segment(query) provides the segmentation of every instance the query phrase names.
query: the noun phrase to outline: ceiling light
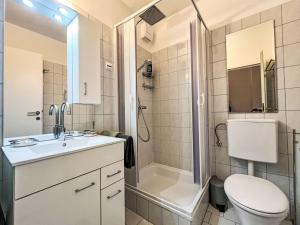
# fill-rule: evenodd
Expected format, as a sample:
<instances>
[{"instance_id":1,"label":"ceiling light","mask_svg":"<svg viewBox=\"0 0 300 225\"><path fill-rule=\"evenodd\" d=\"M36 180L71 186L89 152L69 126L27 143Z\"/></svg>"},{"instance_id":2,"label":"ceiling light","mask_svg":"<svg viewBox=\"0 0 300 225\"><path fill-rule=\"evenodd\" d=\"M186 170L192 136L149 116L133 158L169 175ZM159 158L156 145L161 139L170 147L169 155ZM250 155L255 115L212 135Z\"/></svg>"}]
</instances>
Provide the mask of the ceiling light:
<instances>
[{"instance_id":1,"label":"ceiling light","mask_svg":"<svg viewBox=\"0 0 300 225\"><path fill-rule=\"evenodd\" d=\"M66 9L62 7L61 7L58 9L61 14L66 16L68 13Z\"/></svg>"},{"instance_id":2,"label":"ceiling light","mask_svg":"<svg viewBox=\"0 0 300 225\"><path fill-rule=\"evenodd\" d=\"M23 0L23 2L26 6L31 7L33 7L34 6L32 2L29 0Z\"/></svg>"},{"instance_id":3,"label":"ceiling light","mask_svg":"<svg viewBox=\"0 0 300 225\"><path fill-rule=\"evenodd\" d=\"M62 17L61 16L56 14L55 16L54 14L54 17L58 22L62 22Z\"/></svg>"}]
</instances>

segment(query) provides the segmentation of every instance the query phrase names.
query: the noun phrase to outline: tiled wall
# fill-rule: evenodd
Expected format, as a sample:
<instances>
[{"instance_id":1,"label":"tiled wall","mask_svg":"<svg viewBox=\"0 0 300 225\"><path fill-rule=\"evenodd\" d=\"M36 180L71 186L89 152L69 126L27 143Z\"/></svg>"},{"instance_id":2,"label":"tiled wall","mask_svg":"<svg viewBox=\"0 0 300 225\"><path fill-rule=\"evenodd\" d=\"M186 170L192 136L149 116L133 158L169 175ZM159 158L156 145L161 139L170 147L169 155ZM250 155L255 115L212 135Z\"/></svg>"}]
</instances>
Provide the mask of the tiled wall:
<instances>
[{"instance_id":1,"label":"tiled wall","mask_svg":"<svg viewBox=\"0 0 300 225\"><path fill-rule=\"evenodd\" d=\"M115 104L114 81L113 72L105 69L105 62L113 63L112 34L112 29L102 24L101 53L102 51L101 58L102 65L101 78L101 85L102 89L98 97L101 98L101 104L97 105L75 104L71 106L72 115L65 115L65 123L67 130L77 130L82 131L88 129L95 129L99 131L106 129L110 130L115 129L114 125L115 125L114 119L115 115ZM44 123L43 132L46 133L52 133L54 122L54 116L49 116L48 114L49 108L51 104L57 104L59 107L63 102L67 100L67 93L63 92L67 90L67 75L66 66L57 64L46 61L44 63L44 69L48 70L44 74L44 105L43 114L44 118L43 125Z\"/></svg>"},{"instance_id":2,"label":"tiled wall","mask_svg":"<svg viewBox=\"0 0 300 225\"><path fill-rule=\"evenodd\" d=\"M296 129L300 133L300 100L299 102L300 91L300 1L294 0L287 3L232 23L212 31L212 50L213 72L210 82L213 87L211 93L213 95L214 109L214 115L212 123L217 124L233 118L271 118L279 121L279 162L275 164L256 163L255 168L255 175L265 178L275 183L289 198L293 206L293 180L292 129ZM251 113L228 114L228 91L226 65L226 59L225 38L226 34L232 33L267 21L270 20L275 20L275 26L277 66L279 113ZM247 173L247 161L234 159L229 157L227 152L226 129L223 127L218 131L224 146L211 148L213 154L214 168L216 175L223 179L231 174L238 173ZM213 131L210 136L213 137Z\"/></svg>"},{"instance_id":3,"label":"tiled wall","mask_svg":"<svg viewBox=\"0 0 300 225\"><path fill-rule=\"evenodd\" d=\"M102 66L101 77L101 91L100 95L101 99L101 105L95 105L95 130L112 130L116 129L115 116L116 118L116 110L115 108L117 99L115 95L116 83L116 79L113 72L105 69L105 61L112 63L112 67L114 62L113 53L113 30L107 26L103 24L102 27L102 37L101 42L102 46L101 51L102 52L101 57Z\"/></svg>"},{"instance_id":4,"label":"tiled wall","mask_svg":"<svg viewBox=\"0 0 300 225\"><path fill-rule=\"evenodd\" d=\"M191 122L192 118L191 109L191 98L190 53L188 40L153 53L154 83L155 88L153 92L153 127L154 149L154 160L155 162L186 170L192 170L192 130Z\"/></svg>"},{"instance_id":5,"label":"tiled wall","mask_svg":"<svg viewBox=\"0 0 300 225\"><path fill-rule=\"evenodd\" d=\"M140 101L141 105L145 106L148 108L143 110L144 116L148 127L150 132L150 142L143 142L139 137L138 142L138 150L139 157L138 155L139 160L138 161L140 169L153 162L153 147L152 116L152 104L153 90L146 89L142 87L143 83L152 86L153 82L153 79L142 76L143 69L137 73L137 86L138 94ZM139 67L143 64L145 60L152 59L151 53L146 50L138 45L137 48L137 67ZM141 114L139 114L138 125L138 132L143 139L147 138L147 132L146 127Z\"/></svg>"},{"instance_id":6,"label":"tiled wall","mask_svg":"<svg viewBox=\"0 0 300 225\"><path fill-rule=\"evenodd\" d=\"M55 104L59 107L63 102L67 101L67 73L65 65L61 65L47 61L43 61L43 68L44 69L43 76L43 133L50 133L53 131L53 127L55 122L55 116L49 116L49 111L50 105ZM65 125L68 130L72 130L72 120L71 122L72 117L66 115Z\"/></svg>"}]
</instances>

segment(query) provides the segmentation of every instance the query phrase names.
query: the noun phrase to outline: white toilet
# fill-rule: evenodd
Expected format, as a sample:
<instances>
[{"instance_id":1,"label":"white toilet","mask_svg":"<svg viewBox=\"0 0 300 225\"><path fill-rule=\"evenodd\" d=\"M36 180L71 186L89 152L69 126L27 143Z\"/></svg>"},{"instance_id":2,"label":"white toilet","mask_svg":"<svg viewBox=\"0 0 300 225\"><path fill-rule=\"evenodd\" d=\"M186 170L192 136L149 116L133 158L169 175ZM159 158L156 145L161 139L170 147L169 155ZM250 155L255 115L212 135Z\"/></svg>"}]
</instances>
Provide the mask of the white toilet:
<instances>
[{"instance_id":1,"label":"white toilet","mask_svg":"<svg viewBox=\"0 0 300 225\"><path fill-rule=\"evenodd\" d=\"M228 120L227 124L228 134L228 151L230 156L241 159L248 160L248 175L236 174L229 176L225 181L224 188L229 200L233 205L240 220L242 225L278 225L287 217L289 210L289 203L287 198L283 192L275 185L267 180L256 177L254 177L254 161L270 163L276 163L278 160L278 138L277 123L275 120L265 119L251 120L240 119L236 120Z\"/></svg>"}]
</instances>

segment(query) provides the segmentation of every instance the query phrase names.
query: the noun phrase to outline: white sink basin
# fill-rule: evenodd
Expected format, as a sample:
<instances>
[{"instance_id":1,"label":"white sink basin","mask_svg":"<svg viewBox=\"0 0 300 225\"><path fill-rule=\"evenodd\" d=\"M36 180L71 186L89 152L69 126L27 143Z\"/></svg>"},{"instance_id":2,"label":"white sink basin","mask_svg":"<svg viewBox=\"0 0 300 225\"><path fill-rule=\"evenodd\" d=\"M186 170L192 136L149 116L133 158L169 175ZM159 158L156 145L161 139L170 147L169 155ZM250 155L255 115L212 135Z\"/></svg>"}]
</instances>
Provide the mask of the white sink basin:
<instances>
[{"instance_id":1,"label":"white sink basin","mask_svg":"<svg viewBox=\"0 0 300 225\"><path fill-rule=\"evenodd\" d=\"M46 142L37 145L31 146L29 146L28 149L38 154L43 154L53 152L58 152L71 151L75 149L79 149L85 146L86 146L89 141L87 138L78 138L64 141L56 140L50 141L50 143Z\"/></svg>"},{"instance_id":2,"label":"white sink basin","mask_svg":"<svg viewBox=\"0 0 300 225\"><path fill-rule=\"evenodd\" d=\"M3 146L2 149L5 155L13 166L21 165L45 159L73 153L107 145L114 144L119 142L123 142L126 140L122 139L104 136L86 137L76 137L72 139L64 141L59 140L47 139L52 136L46 135L38 135L40 136L35 136L21 137L24 138L35 138L41 141L36 145L16 148L9 146ZM3 140L7 144L9 139Z\"/></svg>"}]
</instances>

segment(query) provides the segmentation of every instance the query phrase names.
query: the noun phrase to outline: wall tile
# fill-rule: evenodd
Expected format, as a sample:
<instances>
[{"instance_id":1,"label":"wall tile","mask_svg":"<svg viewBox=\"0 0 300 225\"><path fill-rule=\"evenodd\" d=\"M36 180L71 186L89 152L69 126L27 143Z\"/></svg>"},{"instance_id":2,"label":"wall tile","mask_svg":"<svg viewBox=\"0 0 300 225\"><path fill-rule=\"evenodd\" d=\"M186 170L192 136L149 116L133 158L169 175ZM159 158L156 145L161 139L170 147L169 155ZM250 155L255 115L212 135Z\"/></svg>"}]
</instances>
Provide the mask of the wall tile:
<instances>
[{"instance_id":1,"label":"wall tile","mask_svg":"<svg viewBox=\"0 0 300 225\"><path fill-rule=\"evenodd\" d=\"M240 20L236 21L227 25L226 26L226 34L230 34L238 31L242 29L242 22L243 21Z\"/></svg>"},{"instance_id":2,"label":"wall tile","mask_svg":"<svg viewBox=\"0 0 300 225\"><path fill-rule=\"evenodd\" d=\"M278 163L270 164L267 165L267 173L271 174L275 174L284 176L288 176L289 174L288 168L289 170L288 161L288 155L280 154L279 153L278 159Z\"/></svg>"},{"instance_id":3,"label":"wall tile","mask_svg":"<svg viewBox=\"0 0 300 225\"><path fill-rule=\"evenodd\" d=\"M225 48L225 44L223 43L224 44L219 44L212 47L213 61L214 62L220 61L224 60L226 56L225 57L226 52Z\"/></svg>"},{"instance_id":4,"label":"wall tile","mask_svg":"<svg viewBox=\"0 0 300 225\"><path fill-rule=\"evenodd\" d=\"M141 197L137 196L137 214L138 214L143 217L143 218L148 220L148 216L149 204L148 206L149 202L145 199L144 199Z\"/></svg>"},{"instance_id":5,"label":"wall tile","mask_svg":"<svg viewBox=\"0 0 300 225\"><path fill-rule=\"evenodd\" d=\"M228 106L227 95L217 95L219 96L214 96L214 112L227 112L228 110Z\"/></svg>"},{"instance_id":6,"label":"wall tile","mask_svg":"<svg viewBox=\"0 0 300 225\"><path fill-rule=\"evenodd\" d=\"M294 88L290 89L286 89L286 110L300 110L300 103L299 99L300 93L300 88Z\"/></svg>"},{"instance_id":7,"label":"wall tile","mask_svg":"<svg viewBox=\"0 0 300 225\"><path fill-rule=\"evenodd\" d=\"M163 225L178 225L179 223L179 219L178 215L169 211L165 209L162 210L163 220Z\"/></svg>"},{"instance_id":8,"label":"wall tile","mask_svg":"<svg viewBox=\"0 0 300 225\"><path fill-rule=\"evenodd\" d=\"M227 148L222 148L216 147L215 150L216 159L216 163L228 165L230 165L230 159L228 155Z\"/></svg>"},{"instance_id":9,"label":"wall tile","mask_svg":"<svg viewBox=\"0 0 300 225\"><path fill-rule=\"evenodd\" d=\"M288 111L286 112L287 116L287 122L288 132L292 132L293 129L296 129L297 132L300 132L300 111Z\"/></svg>"},{"instance_id":10,"label":"wall tile","mask_svg":"<svg viewBox=\"0 0 300 225\"><path fill-rule=\"evenodd\" d=\"M219 79L215 79L213 80L214 90L214 95L218 95L227 94L227 78L217 78Z\"/></svg>"},{"instance_id":11,"label":"wall tile","mask_svg":"<svg viewBox=\"0 0 300 225\"><path fill-rule=\"evenodd\" d=\"M217 29L212 31L212 45L216 45L222 43L226 42L225 41L225 26L221 27Z\"/></svg>"},{"instance_id":12,"label":"wall tile","mask_svg":"<svg viewBox=\"0 0 300 225\"><path fill-rule=\"evenodd\" d=\"M300 13L299 15L300 7L300 2L297 0L292 0L282 5L282 17L283 23L287 23L295 20L300 19Z\"/></svg>"},{"instance_id":13,"label":"wall tile","mask_svg":"<svg viewBox=\"0 0 300 225\"><path fill-rule=\"evenodd\" d=\"M155 225L163 225L162 216L162 208L155 204L151 202L149 202L149 222L153 223Z\"/></svg>"},{"instance_id":14,"label":"wall tile","mask_svg":"<svg viewBox=\"0 0 300 225\"><path fill-rule=\"evenodd\" d=\"M225 61L221 61L213 63L213 78L216 78L225 77L227 72L226 67L226 61L224 60Z\"/></svg>"},{"instance_id":15,"label":"wall tile","mask_svg":"<svg viewBox=\"0 0 300 225\"><path fill-rule=\"evenodd\" d=\"M275 29L275 35L276 47L279 47L283 45L283 37L282 30L282 26L277 26Z\"/></svg>"},{"instance_id":16,"label":"wall tile","mask_svg":"<svg viewBox=\"0 0 300 225\"><path fill-rule=\"evenodd\" d=\"M280 68L284 66L283 63L283 57L284 59L283 51L283 47L279 47L277 48L276 49L276 58L277 68Z\"/></svg>"},{"instance_id":17,"label":"wall tile","mask_svg":"<svg viewBox=\"0 0 300 225\"><path fill-rule=\"evenodd\" d=\"M179 225L190 225L190 221L182 217L179 217Z\"/></svg>"},{"instance_id":18,"label":"wall tile","mask_svg":"<svg viewBox=\"0 0 300 225\"><path fill-rule=\"evenodd\" d=\"M229 165L217 164L216 165L216 175L217 175L219 179L225 180L230 174L230 167Z\"/></svg>"},{"instance_id":19,"label":"wall tile","mask_svg":"<svg viewBox=\"0 0 300 225\"><path fill-rule=\"evenodd\" d=\"M300 65L300 43L296 43L298 44L293 44L285 46L284 47L284 62L285 66L287 66Z\"/></svg>"},{"instance_id":20,"label":"wall tile","mask_svg":"<svg viewBox=\"0 0 300 225\"><path fill-rule=\"evenodd\" d=\"M251 16L250 16L246 18L242 19L242 27L243 29L253 26L260 24L260 14L256 14Z\"/></svg>"},{"instance_id":21,"label":"wall tile","mask_svg":"<svg viewBox=\"0 0 300 225\"><path fill-rule=\"evenodd\" d=\"M283 25L283 43L284 45L293 44L299 42L300 42L300 20L297 20Z\"/></svg>"},{"instance_id":22,"label":"wall tile","mask_svg":"<svg viewBox=\"0 0 300 225\"><path fill-rule=\"evenodd\" d=\"M282 6L277 6L277 7L272 8L262 12L261 15L261 23L271 20L274 20L275 22L275 26L281 25L282 24L281 7Z\"/></svg>"},{"instance_id":23,"label":"wall tile","mask_svg":"<svg viewBox=\"0 0 300 225\"><path fill-rule=\"evenodd\" d=\"M300 64L299 66L295 66L287 67L284 69L285 77L285 87L287 88L291 88L300 87Z\"/></svg>"},{"instance_id":24,"label":"wall tile","mask_svg":"<svg viewBox=\"0 0 300 225\"><path fill-rule=\"evenodd\" d=\"M288 198L289 196L289 178L285 176L283 176L272 174L267 174L267 179L272 182L276 185L285 193Z\"/></svg>"}]
</instances>

